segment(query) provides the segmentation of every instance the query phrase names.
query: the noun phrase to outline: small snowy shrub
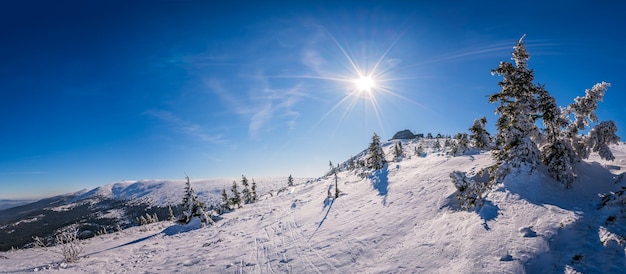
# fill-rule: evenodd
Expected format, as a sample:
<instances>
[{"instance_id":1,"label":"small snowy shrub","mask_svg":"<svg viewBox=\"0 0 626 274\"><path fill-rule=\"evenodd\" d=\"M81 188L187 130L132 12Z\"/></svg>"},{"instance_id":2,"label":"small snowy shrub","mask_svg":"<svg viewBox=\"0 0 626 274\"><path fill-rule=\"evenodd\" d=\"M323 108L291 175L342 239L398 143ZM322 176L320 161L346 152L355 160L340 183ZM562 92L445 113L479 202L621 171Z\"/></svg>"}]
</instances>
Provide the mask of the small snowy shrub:
<instances>
[{"instance_id":1,"label":"small snowy shrub","mask_svg":"<svg viewBox=\"0 0 626 274\"><path fill-rule=\"evenodd\" d=\"M83 251L83 247L78 238L79 230L77 226L74 225L57 234L54 239L54 247L51 248L50 251L59 254L63 257L63 262L68 263L73 263L78 261L80 255ZM34 241L33 246L36 248L41 248L47 251L49 247L49 242L39 237L35 236L33 238Z\"/></svg>"},{"instance_id":2,"label":"small snowy shrub","mask_svg":"<svg viewBox=\"0 0 626 274\"><path fill-rule=\"evenodd\" d=\"M489 186L487 182L477 182L467 177L465 172L455 171L449 174L453 183L457 189L457 198L460 204L460 207L467 210L482 205L485 193L489 190Z\"/></svg>"},{"instance_id":3,"label":"small snowy shrub","mask_svg":"<svg viewBox=\"0 0 626 274\"><path fill-rule=\"evenodd\" d=\"M56 235L56 244L59 250L63 257L65 262L70 263L77 262L79 256L83 251L83 247L78 239L78 228L74 228L63 232Z\"/></svg>"}]
</instances>

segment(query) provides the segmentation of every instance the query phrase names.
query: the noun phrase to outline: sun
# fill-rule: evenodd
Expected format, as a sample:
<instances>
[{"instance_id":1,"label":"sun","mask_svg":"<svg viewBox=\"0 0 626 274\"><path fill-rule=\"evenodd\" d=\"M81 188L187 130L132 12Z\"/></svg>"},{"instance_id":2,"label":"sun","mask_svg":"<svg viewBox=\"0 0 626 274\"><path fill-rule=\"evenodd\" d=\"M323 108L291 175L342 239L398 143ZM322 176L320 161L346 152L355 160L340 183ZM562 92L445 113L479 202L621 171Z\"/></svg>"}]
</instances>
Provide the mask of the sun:
<instances>
[{"instance_id":1,"label":"sun","mask_svg":"<svg viewBox=\"0 0 626 274\"><path fill-rule=\"evenodd\" d=\"M357 90L363 92L371 92L374 87L375 87L375 83L373 79L371 77L367 76L362 76L359 78L354 80L355 85Z\"/></svg>"}]
</instances>

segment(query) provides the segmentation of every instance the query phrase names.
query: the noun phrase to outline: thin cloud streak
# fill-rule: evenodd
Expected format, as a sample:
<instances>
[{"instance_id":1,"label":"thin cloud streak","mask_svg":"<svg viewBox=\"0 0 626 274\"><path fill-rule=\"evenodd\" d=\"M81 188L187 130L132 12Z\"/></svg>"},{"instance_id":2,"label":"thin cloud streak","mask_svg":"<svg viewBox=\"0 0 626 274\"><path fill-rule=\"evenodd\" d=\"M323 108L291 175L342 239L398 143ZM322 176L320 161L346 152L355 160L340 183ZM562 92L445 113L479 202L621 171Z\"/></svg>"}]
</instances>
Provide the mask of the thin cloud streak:
<instances>
[{"instance_id":1,"label":"thin cloud streak","mask_svg":"<svg viewBox=\"0 0 626 274\"><path fill-rule=\"evenodd\" d=\"M301 85L297 84L293 87L289 89L275 89L271 88L267 77L259 73L250 77L246 77L251 82L250 95L246 98L238 98L232 95L234 93L225 88L217 79L211 79L205 82L208 88L224 103L229 106L233 113L248 121L248 134L250 138L257 140L261 139L261 131L265 129L270 130L278 125L282 124L291 130L296 128L300 113L294 109L298 102L308 96L302 90ZM272 128L267 126L271 124L275 125Z\"/></svg>"},{"instance_id":2,"label":"thin cloud streak","mask_svg":"<svg viewBox=\"0 0 626 274\"><path fill-rule=\"evenodd\" d=\"M212 134L206 133L204 128L199 125L188 122L176 116L172 113L168 111L158 110L148 110L143 113L163 121L169 124L176 131L180 132L204 142L215 144L225 144L229 142L220 134Z\"/></svg>"},{"instance_id":3,"label":"thin cloud streak","mask_svg":"<svg viewBox=\"0 0 626 274\"><path fill-rule=\"evenodd\" d=\"M0 175L38 175L48 174L48 172L40 171L11 171L9 172L0 172Z\"/></svg>"}]
</instances>

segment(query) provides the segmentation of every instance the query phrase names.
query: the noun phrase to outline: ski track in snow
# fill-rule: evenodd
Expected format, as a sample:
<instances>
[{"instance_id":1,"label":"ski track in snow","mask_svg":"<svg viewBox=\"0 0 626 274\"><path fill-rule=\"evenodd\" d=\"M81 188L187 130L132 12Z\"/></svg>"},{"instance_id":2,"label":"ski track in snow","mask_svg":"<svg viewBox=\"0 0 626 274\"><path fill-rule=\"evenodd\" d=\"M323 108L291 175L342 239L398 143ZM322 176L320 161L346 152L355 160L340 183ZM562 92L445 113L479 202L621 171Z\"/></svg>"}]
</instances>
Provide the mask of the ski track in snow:
<instances>
[{"instance_id":1,"label":"ski track in snow","mask_svg":"<svg viewBox=\"0 0 626 274\"><path fill-rule=\"evenodd\" d=\"M464 211L454 207L454 188L448 174L455 169L473 174L493 163L488 153L456 157L429 155L389 163L387 171L379 173L386 178L362 179L354 172L339 172L339 185L342 195L331 202L326 199L328 187L335 184L332 177L306 183L302 182L286 191L263 196L258 202L224 214L215 225L176 234L164 233L173 223L163 222L137 227L84 240L85 253L78 263L61 265L59 255L39 248L0 253L0 273L18 273L39 271L77 273L327 273L573 273L613 273L620 272L626 267L624 218L608 224L607 218L617 213L612 209L598 210L598 194L619 190L626 182L614 180L626 166L626 148L622 145L613 149L617 160L608 162L593 158L580 167L579 179L572 189L566 190L554 183L542 173L510 175L504 185L497 186L486 197L486 204L482 210ZM406 143L405 149L412 152L414 144ZM386 184L375 185L375 179ZM393 146L386 145L387 153ZM157 201L167 200L157 197Z\"/></svg>"}]
</instances>

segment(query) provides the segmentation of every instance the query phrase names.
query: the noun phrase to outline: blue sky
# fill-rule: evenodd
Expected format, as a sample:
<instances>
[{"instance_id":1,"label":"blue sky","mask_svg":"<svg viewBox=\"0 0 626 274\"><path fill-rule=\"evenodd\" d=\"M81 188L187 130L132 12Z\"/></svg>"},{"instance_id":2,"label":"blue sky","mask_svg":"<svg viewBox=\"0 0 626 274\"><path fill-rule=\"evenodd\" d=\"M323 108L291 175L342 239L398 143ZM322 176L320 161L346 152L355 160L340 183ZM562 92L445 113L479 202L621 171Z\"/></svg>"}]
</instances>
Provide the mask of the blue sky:
<instances>
[{"instance_id":1,"label":"blue sky","mask_svg":"<svg viewBox=\"0 0 626 274\"><path fill-rule=\"evenodd\" d=\"M0 133L0 198L38 197L69 192L117 181L137 179L183 179L185 171L193 178L282 176L317 177L327 170L328 161L340 162L366 148L374 131L387 140L398 130L451 134L468 130L474 119L486 115L492 133L495 117L486 96L497 91L500 78L489 73L501 60L509 60L513 45L524 33L537 83L543 83L563 107L600 81L613 83L598 111L600 120L615 120L619 128L626 128L625 87L623 69L626 62L623 5L614 1L536 1L517 2L514 6L502 1L420 3L425 1L270 1L127 1L16 1L0 4ZM369 92L353 93L358 73L373 74L375 87Z\"/></svg>"}]
</instances>

